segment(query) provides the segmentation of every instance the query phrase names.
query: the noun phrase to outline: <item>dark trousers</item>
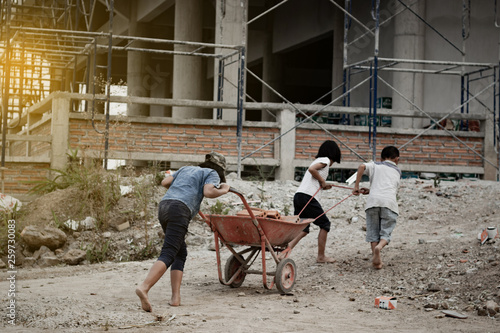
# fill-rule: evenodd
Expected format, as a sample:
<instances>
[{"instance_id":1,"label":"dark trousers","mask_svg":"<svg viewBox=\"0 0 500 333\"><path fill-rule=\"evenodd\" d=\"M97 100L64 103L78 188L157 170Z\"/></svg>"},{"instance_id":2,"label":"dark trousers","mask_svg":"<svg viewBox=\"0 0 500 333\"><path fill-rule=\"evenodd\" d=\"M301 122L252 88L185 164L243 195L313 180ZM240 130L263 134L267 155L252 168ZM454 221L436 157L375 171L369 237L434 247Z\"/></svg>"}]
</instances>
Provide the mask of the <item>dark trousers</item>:
<instances>
[{"instance_id":1,"label":"dark trousers","mask_svg":"<svg viewBox=\"0 0 500 333\"><path fill-rule=\"evenodd\" d=\"M185 241L185 236L187 232L189 223L191 219L191 213L188 207L182 202L175 200L165 200L160 202L159 207L158 218L165 234L163 246L158 260L164 262L168 269L171 265L171 270L178 270L183 271L185 262L187 257L187 249Z\"/></svg>"}]
</instances>

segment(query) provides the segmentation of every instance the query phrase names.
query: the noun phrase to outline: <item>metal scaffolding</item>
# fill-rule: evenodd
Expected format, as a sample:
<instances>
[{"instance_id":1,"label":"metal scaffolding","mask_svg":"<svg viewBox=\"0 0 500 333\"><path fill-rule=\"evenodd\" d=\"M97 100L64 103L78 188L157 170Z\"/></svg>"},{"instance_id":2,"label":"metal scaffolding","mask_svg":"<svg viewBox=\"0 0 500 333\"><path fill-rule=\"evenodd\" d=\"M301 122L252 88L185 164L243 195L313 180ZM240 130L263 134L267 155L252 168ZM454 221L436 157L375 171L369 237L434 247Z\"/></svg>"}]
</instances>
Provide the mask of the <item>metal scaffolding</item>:
<instances>
[{"instance_id":1,"label":"metal scaffolding","mask_svg":"<svg viewBox=\"0 0 500 333\"><path fill-rule=\"evenodd\" d=\"M243 75L245 47L238 46L119 35L113 33L114 0L106 0L105 5L108 13L107 32L92 32L97 14L97 0L0 0L0 57L2 61L0 66L2 89L2 151L1 166L5 166L6 135L10 127L18 121L30 106L44 99L53 91L62 90L92 94L92 102L83 104L83 109L92 113L92 124L97 133L104 135L104 167L107 167L109 124L110 109L112 56L117 53L134 51L153 54L174 55L211 58L219 62L219 81L223 82L224 68L236 62L240 72L237 85L238 93L238 148L241 152L241 135L243 107ZM97 103L104 103L105 129L99 129L94 121L94 117L97 112ZM174 51L174 45L185 45L193 47L193 51ZM97 59L97 55L107 55L106 65L99 65ZM98 75L99 71L105 71L104 84ZM82 110L82 105L73 104L73 111ZM223 83L219 89L219 101L223 96ZM84 76L78 77L77 70L84 69ZM100 97L104 91L105 98Z\"/></svg>"},{"instance_id":2,"label":"metal scaffolding","mask_svg":"<svg viewBox=\"0 0 500 333\"><path fill-rule=\"evenodd\" d=\"M367 88L369 97L369 136L373 159L376 159L378 96L381 83L431 121L431 126L421 131L416 138L436 127L443 129L451 136L459 140L440 123L454 113L468 113L472 103L480 103L493 117L495 146L500 157L500 96L498 89L500 78L500 67L498 63L477 63L465 61L466 41L470 34L470 0L462 0L462 46L454 44L413 9L418 0L396 0L402 5L400 9L384 20L380 18L380 0L372 0L371 6L365 6L371 20L369 25L352 13L352 0L345 0L342 6L338 0L325 0L344 14L343 69L343 83L331 90L328 94L343 90L339 97L332 98L331 102L312 114L304 112L245 66L245 46L202 43L119 35L113 34L114 0L0 0L0 59L2 106L2 168L5 163L6 134L10 129L22 126L20 119L28 107L44 99L51 91L61 90L90 93L94 96L90 104L74 105L74 110L84 109L92 112L92 123L96 131L105 137L104 161L107 162L112 54L133 51L155 54L191 56L211 58L218 62L217 101L223 101L226 79L224 70L229 66L238 65L238 82L228 82L239 90L237 99L238 175L241 169L241 162L265 146L259 148L245 156L241 156L241 132L245 97L244 82L245 74L250 75L292 107L303 119L292 130L307 122L313 123L359 158L365 160L360 154L336 137L324 126L312 118L327 108L340 102L347 107L351 106L351 94L355 91ZM403 59L379 57L379 46L381 28L403 12L411 12L429 29L461 55L462 61L439 61L420 59ZM461 78L460 105L447 113L440 119L436 119L380 76L381 72L401 72L428 75L453 75ZM349 50L359 39L368 37L373 41L373 53L365 59L358 61L350 61ZM105 7L108 16L107 32L95 32L98 14L98 5ZM97 111L97 103L105 104L106 126L100 130L94 122L94 115ZM282 0L246 22L247 26L278 9L289 0ZM479 98L485 92L493 89L493 107L488 107ZM500 162L489 161L480 153L462 143L498 171ZM192 52L175 51L173 45L188 45L194 47ZM363 33L350 40L352 28L356 25L362 29ZM472 88L478 81L487 86L475 95ZM98 64L97 55L107 55L106 65ZM106 72L103 86L99 83L98 72ZM494 0L495 27L499 27L497 20L497 0ZM470 124L467 120L460 122L461 129L466 130ZM217 109L217 118L222 118L222 109ZM352 84L354 77L359 78L357 84ZM349 118L344 116L345 123L349 123ZM106 98L99 97L102 90ZM277 137L266 146L281 138Z\"/></svg>"},{"instance_id":3,"label":"metal scaffolding","mask_svg":"<svg viewBox=\"0 0 500 333\"><path fill-rule=\"evenodd\" d=\"M247 69L247 72L257 79L266 87L295 109L297 114L301 114L306 117L295 125L294 129L306 122L312 122L328 135L333 137L342 145L364 161L365 159L353 149L336 137L321 124L312 118L326 107L333 105L341 99L344 106L351 106L351 93L368 83L369 105L370 112L368 117L369 135L369 144L372 150L372 157L374 161L377 157L376 147L377 141L377 111L381 106L377 106L379 82L391 89L398 96L407 102L416 110L431 121L431 125L423 130L414 138L399 148L404 149L407 145L431 129L438 128L443 130L490 165L497 169L497 180L500 180L500 112L500 95L497 91L500 81L500 68L499 63L477 63L465 61L466 50L465 43L470 34L470 0L462 0L462 46L458 47L411 8L420 0L415 0L408 4L402 0L397 0L403 7L385 20L380 19L380 0L372 0L371 7L366 6L366 10L370 12L373 28L370 28L352 13L352 0L344 0L343 6L334 0L327 0L344 13L343 84L333 89L328 95L341 88L343 94L334 99L321 110L309 115L302 111L281 94L266 83L256 75ZM379 46L381 26L386 24L405 11L409 11L421 21L462 56L463 61L439 61L420 59L400 59L379 57ZM380 77L380 72L398 72L441 75L450 75L461 76L461 104L444 115L441 119L436 119L400 92L388 82ZM476 102L482 105L493 116L494 132L494 144L499 157L498 161L490 161L481 153L468 146L453 133L444 127L441 122L456 112L469 113L469 108L472 102ZM361 61L351 62L349 56L349 48L361 39L368 37L373 39L374 47L372 55ZM493 90L492 108L485 105L478 97L488 90ZM470 87L474 82L489 80L486 87L476 94L472 94ZM355 23L365 32L349 41L349 32ZM288 0L284 0L250 21L250 23L284 4ZM359 83L351 87L352 75L364 76ZM460 124L460 130L468 130L469 120L462 120ZM497 21L497 0L494 0L495 12L495 26L500 27ZM260 147L242 158L247 158L264 147ZM343 118L344 124L349 124L349 120L344 114ZM279 139L285 133L269 142L269 144ZM413 65L421 65L422 68L413 68Z\"/></svg>"},{"instance_id":4,"label":"metal scaffolding","mask_svg":"<svg viewBox=\"0 0 500 333\"><path fill-rule=\"evenodd\" d=\"M430 119L431 125L423 130L413 139L401 146L400 149L404 149L408 144L428 131L437 127L445 131L469 150L482 158L484 162L489 164L497 169L497 180L500 180L499 166L500 162L490 161L481 153L476 151L462 142L450 131L445 128L441 122L457 111L468 114L471 103L477 101L490 112L493 118L494 134L494 139L498 154L500 146L498 144L498 130L500 122L495 121L499 118L496 106L500 99L496 91L498 83L497 76L500 67L498 63L477 63L465 61L466 50L465 43L470 34L470 0L462 0L462 48L458 47L411 8L418 0L409 5L402 0L398 0L403 9L384 21L380 22L380 0L372 0L371 16L374 21L374 29L369 29L358 21L350 12L352 0L345 0L345 10L333 1L330 1L345 12L344 55L348 55L348 49L351 44L348 39L348 31L351 25L351 20L358 22L366 30L366 34L374 36L374 49L373 56L361 61L349 63L348 56L344 57L344 82L347 87L350 85L351 75L369 71L370 83L370 113L369 117L370 137L370 142L373 152L373 159L376 160L377 118L378 82L382 83L407 102L416 110ZM399 59L379 57L380 27L404 11L409 11L461 55L463 61L440 61L420 59ZM443 75L453 75L461 77L461 105L447 113L440 119L433 118L425 111L387 82L380 77L380 71ZM471 94L470 85L477 81L482 81L492 79L485 88L476 94ZM491 109L477 98L489 90L494 90ZM469 130L469 121L460 121L460 130ZM414 68L410 65L422 65L421 68ZM350 105L348 97L346 105Z\"/></svg>"}]
</instances>

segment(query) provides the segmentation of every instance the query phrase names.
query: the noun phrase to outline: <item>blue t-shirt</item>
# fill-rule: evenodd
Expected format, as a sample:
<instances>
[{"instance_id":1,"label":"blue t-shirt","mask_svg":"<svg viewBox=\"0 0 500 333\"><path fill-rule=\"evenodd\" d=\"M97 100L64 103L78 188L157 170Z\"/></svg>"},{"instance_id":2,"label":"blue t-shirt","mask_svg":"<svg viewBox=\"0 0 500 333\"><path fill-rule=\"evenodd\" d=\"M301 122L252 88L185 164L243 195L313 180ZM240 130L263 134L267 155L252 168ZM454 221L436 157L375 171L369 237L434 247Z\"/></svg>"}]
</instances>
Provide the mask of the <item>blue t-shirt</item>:
<instances>
[{"instance_id":1,"label":"blue t-shirt","mask_svg":"<svg viewBox=\"0 0 500 333\"><path fill-rule=\"evenodd\" d=\"M202 168L198 166L186 166L181 168L173 174L173 180L171 185L163 197L161 201L166 200L177 200L183 202L190 210L192 214L191 217L192 219L199 211L202 201L204 197L203 192L204 185L211 184L218 188L220 184L220 178L215 170L208 168Z\"/></svg>"}]
</instances>

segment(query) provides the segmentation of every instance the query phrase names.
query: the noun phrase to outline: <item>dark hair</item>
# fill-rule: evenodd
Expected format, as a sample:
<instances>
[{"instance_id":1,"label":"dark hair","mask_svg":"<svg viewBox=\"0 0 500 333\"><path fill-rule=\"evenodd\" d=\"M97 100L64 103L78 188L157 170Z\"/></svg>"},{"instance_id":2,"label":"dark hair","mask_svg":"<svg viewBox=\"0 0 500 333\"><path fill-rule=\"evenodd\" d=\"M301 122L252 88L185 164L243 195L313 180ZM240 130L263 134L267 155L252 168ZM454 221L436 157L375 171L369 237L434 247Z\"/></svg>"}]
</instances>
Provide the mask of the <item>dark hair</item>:
<instances>
[{"instance_id":1,"label":"dark hair","mask_svg":"<svg viewBox=\"0 0 500 333\"><path fill-rule=\"evenodd\" d=\"M340 163L341 157L341 153L340 149L337 144L333 141L329 140L326 140L320 147L316 156L316 158L323 157L327 157L334 162Z\"/></svg>"},{"instance_id":2,"label":"dark hair","mask_svg":"<svg viewBox=\"0 0 500 333\"><path fill-rule=\"evenodd\" d=\"M225 177L225 173L223 169L218 165L214 163L209 161L202 162L204 163L199 164L199 167L205 168L209 168L214 170L218 173L221 183L225 183L226 181Z\"/></svg>"},{"instance_id":3,"label":"dark hair","mask_svg":"<svg viewBox=\"0 0 500 333\"><path fill-rule=\"evenodd\" d=\"M394 159L400 156L398 148L397 148L393 146L388 146L382 149L381 156L382 160L390 159Z\"/></svg>"}]
</instances>

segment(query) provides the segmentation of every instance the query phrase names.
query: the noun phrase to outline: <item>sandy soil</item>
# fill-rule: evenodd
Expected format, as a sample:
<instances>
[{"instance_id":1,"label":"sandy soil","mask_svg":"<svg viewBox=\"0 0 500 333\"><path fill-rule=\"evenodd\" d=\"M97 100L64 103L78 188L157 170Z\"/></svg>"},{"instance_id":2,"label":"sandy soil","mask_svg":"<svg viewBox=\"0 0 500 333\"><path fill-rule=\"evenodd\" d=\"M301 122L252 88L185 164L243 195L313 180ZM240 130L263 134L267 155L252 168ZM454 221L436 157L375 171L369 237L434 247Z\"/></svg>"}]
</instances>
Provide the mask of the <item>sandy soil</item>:
<instances>
[{"instance_id":1,"label":"sandy soil","mask_svg":"<svg viewBox=\"0 0 500 333\"><path fill-rule=\"evenodd\" d=\"M248 275L240 288L231 288L218 283L216 255L210 248L211 231L200 221L192 221L190 232L204 241L190 246L182 288L182 306L168 307L170 296L169 274L165 275L149 294L154 313L143 312L134 291L137 284L142 281L154 260L138 262L106 262L102 264L40 268L19 267L16 278L16 326L7 323L8 285L3 271L0 284L2 307L0 329L4 332L90 332L94 331L127 332L257 332L339 332L381 332L390 330L400 332L500 332L500 316L479 316L478 311L488 299L500 303L500 240L480 245L477 236L481 229L492 225L500 227L500 183L477 181L443 182L435 189L432 181L405 179L399 193L400 215L391 245L383 251L384 269L375 271L371 266L369 245L364 242L363 197L351 197L328 213L334 227L328 238L327 253L338 260L333 264L319 264L315 263L317 228L313 227L310 234L294 249L290 257L295 261L297 269L296 284L290 294L282 295L275 289L265 290L261 275ZM227 180L234 186L250 196L249 200L260 201L265 206L283 211L290 203L298 182L249 182ZM346 189L334 189L322 198L323 207L327 209L350 193ZM385 310L374 307L375 296L397 296L397 310ZM442 309L454 310L467 315L467 320L443 316ZM228 195L223 201L235 211L238 197ZM274 261L269 256L266 262L269 269L275 269ZM139 226L133 226L128 233L140 233ZM222 249L223 265L230 252ZM260 256L251 268L260 269ZM214 202L207 202L202 209L206 209Z\"/></svg>"}]
</instances>

